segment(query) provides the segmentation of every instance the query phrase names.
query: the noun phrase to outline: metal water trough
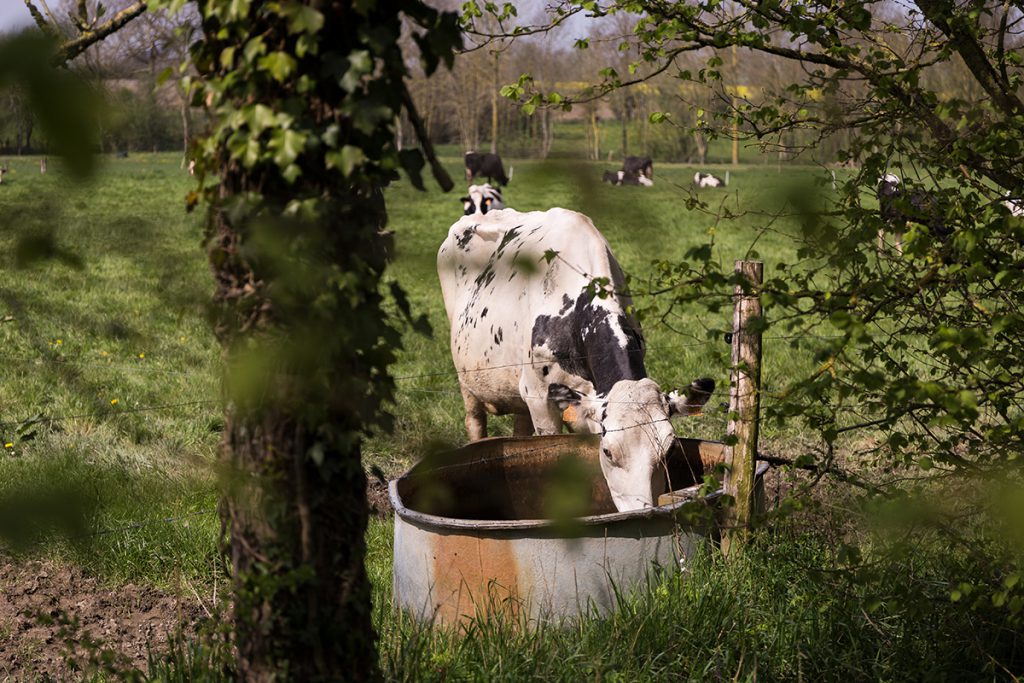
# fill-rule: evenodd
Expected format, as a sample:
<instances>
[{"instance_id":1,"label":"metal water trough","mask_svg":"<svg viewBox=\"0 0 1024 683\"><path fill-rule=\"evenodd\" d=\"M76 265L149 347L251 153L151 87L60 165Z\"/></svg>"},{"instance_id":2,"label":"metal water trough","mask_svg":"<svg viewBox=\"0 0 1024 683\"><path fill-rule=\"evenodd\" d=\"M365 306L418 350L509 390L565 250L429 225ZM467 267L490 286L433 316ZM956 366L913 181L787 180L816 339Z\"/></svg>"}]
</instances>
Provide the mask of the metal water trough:
<instances>
[{"instance_id":1,"label":"metal water trough","mask_svg":"<svg viewBox=\"0 0 1024 683\"><path fill-rule=\"evenodd\" d=\"M703 474L724 460L723 443L679 438L666 460L667 483L658 507L622 513L616 511L598 464L598 442L592 438L569 435L486 439L420 461L401 477L390 482L389 493L395 512L393 585L395 603L423 621L453 623L476 614L499 610L536 619L572 617L593 610L603 614L614 607L616 591L625 591L646 580L652 571L678 570L699 546L717 533L716 524L683 514L683 507L696 501ZM549 519L553 487L566 475L589 479L589 514L560 522ZM758 464L756 495L763 496L762 476L768 465ZM722 490L700 499L713 507Z\"/></svg>"}]
</instances>

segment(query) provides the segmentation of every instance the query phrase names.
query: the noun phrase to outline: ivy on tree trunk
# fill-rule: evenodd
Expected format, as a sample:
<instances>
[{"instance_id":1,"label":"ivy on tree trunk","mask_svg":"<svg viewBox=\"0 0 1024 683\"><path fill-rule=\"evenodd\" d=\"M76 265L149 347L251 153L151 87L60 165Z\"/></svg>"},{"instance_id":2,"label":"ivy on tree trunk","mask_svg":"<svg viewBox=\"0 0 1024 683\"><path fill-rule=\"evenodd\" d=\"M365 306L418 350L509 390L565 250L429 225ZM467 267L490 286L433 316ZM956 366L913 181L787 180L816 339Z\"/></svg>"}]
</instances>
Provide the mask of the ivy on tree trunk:
<instances>
[{"instance_id":1,"label":"ivy on tree trunk","mask_svg":"<svg viewBox=\"0 0 1024 683\"><path fill-rule=\"evenodd\" d=\"M372 680L379 677L371 617L370 586L364 567L367 508L360 442L369 430L391 428L384 406L394 395L388 371L401 337L385 313L380 281L385 264L377 235L387 220L382 190L403 166L419 188L423 156L417 151L395 149L393 124L405 101L405 65L398 45L402 12L423 29L417 41L429 71L450 60L460 38L456 18L415 3L394 1L253 3L223 0L199 0L203 38L192 50L199 77L194 101L215 113L216 128L199 146L198 163L202 192L190 195L189 202L208 201L207 249L216 285L211 320L224 349L226 418L223 445L225 495L222 508L234 573L238 673L243 680ZM392 288L395 307L412 320L402 292Z\"/></svg>"}]
</instances>

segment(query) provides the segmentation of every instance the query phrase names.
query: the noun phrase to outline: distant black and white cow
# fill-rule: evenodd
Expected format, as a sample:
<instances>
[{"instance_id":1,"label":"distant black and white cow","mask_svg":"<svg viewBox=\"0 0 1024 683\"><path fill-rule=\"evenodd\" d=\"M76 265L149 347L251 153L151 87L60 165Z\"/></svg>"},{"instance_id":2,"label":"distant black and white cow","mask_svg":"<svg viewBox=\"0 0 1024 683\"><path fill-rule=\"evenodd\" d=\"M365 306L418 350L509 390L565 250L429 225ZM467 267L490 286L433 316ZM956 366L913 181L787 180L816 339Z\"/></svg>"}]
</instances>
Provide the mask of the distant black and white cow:
<instances>
[{"instance_id":1,"label":"distant black and white cow","mask_svg":"<svg viewBox=\"0 0 1024 683\"><path fill-rule=\"evenodd\" d=\"M473 185L468 188L467 195L459 200L463 202L464 215L471 215L477 213L485 214L489 211L498 210L505 208L503 201L501 192L499 188L495 188L488 184L482 185Z\"/></svg>"},{"instance_id":2,"label":"distant black and white cow","mask_svg":"<svg viewBox=\"0 0 1024 683\"><path fill-rule=\"evenodd\" d=\"M896 250L902 254L902 238L907 223L916 223L927 227L932 237L945 242L952 233L952 228L946 224L941 202L938 196L925 190L917 189L905 192L899 177L891 173L886 173L880 180L876 190L881 217L890 230L894 233ZM879 248L883 248L885 228L880 228L878 235Z\"/></svg>"},{"instance_id":3,"label":"distant black and white cow","mask_svg":"<svg viewBox=\"0 0 1024 683\"><path fill-rule=\"evenodd\" d=\"M488 414L514 414L516 435L560 433L564 424L578 432L600 434L601 466L617 510L629 510L652 506L665 487L663 461L676 436L668 418L692 413L708 400L715 385L711 379L695 380L686 396L664 392L646 374L644 362L645 346L640 326L630 312L631 300L624 292L624 276L605 239L586 215L555 207L547 211L523 213L509 209L465 216L453 225L436 258L449 323L451 351L465 405L467 430L470 440L485 438Z\"/></svg>"},{"instance_id":4,"label":"distant black and white cow","mask_svg":"<svg viewBox=\"0 0 1024 683\"><path fill-rule=\"evenodd\" d=\"M1024 216L1024 200L1017 198L1012 198L1008 197L1001 202L1004 207L1009 211L1011 216L1016 217L1020 217Z\"/></svg>"},{"instance_id":5,"label":"distant black and white cow","mask_svg":"<svg viewBox=\"0 0 1024 683\"><path fill-rule=\"evenodd\" d=\"M648 177L631 171L620 170L618 171L605 171L603 175L603 182L608 182L614 185L634 185L652 186L653 182Z\"/></svg>"},{"instance_id":6,"label":"distant black and white cow","mask_svg":"<svg viewBox=\"0 0 1024 683\"><path fill-rule=\"evenodd\" d=\"M696 172L693 179L693 184L699 188L711 188L724 187L728 185L729 174L728 170L724 179L709 173Z\"/></svg>"},{"instance_id":7,"label":"distant black and white cow","mask_svg":"<svg viewBox=\"0 0 1024 683\"><path fill-rule=\"evenodd\" d=\"M471 151L466 153L464 158L465 166L465 176L467 181L471 181L477 178L487 178L489 182L496 181L500 185L508 185L510 178L505 175L501 159L496 153L478 153Z\"/></svg>"},{"instance_id":8,"label":"distant black and white cow","mask_svg":"<svg viewBox=\"0 0 1024 683\"><path fill-rule=\"evenodd\" d=\"M653 160L649 157L628 156L624 158L623 167L623 171L645 177L649 180L653 180Z\"/></svg>"}]
</instances>

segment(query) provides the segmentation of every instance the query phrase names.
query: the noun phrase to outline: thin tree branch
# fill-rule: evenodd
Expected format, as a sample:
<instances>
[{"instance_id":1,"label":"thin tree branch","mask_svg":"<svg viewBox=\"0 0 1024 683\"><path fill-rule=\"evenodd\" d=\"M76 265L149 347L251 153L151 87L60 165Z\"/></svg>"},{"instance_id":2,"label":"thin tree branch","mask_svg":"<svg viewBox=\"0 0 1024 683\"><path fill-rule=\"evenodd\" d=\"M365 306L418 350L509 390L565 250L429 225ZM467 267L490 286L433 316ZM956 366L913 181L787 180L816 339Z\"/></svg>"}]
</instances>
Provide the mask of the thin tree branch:
<instances>
[{"instance_id":1,"label":"thin tree branch","mask_svg":"<svg viewBox=\"0 0 1024 683\"><path fill-rule=\"evenodd\" d=\"M985 50L970 33L969 25L965 20L955 15L953 4L944 0L918 0L917 4L924 14L948 39L976 80L999 108L1006 114L1012 116L1024 111L1024 106L1014 93L1003 87L998 74L986 55Z\"/></svg>"},{"instance_id":2,"label":"thin tree branch","mask_svg":"<svg viewBox=\"0 0 1024 683\"><path fill-rule=\"evenodd\" d=\"M441 187L443 191L448 192L454 187L454 183L439 161L421 118L418 113L410 93L403 80L401 86L401 98L418 139L422 147L435 179Z\"/></svg>"}]
</instances>

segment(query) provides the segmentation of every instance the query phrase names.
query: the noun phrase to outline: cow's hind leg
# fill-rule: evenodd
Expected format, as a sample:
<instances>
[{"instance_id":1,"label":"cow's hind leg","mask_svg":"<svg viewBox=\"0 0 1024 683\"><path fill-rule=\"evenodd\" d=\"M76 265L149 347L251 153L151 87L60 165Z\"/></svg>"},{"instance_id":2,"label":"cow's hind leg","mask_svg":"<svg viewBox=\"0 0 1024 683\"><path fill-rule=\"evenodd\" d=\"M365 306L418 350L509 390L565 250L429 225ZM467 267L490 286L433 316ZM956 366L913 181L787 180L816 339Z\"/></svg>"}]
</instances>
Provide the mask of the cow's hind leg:
<instances>
[{"instance_id":1,"label":"cow's hind leg","mask_svg":"<svg viewBox=\"0 0 1024 683\"><path fill-rule=\"evenodd\" d=\"M531 418L529 414L514 414L514 425L513 432L514 436L532 436L534 433L534 426Z\"/></svg>"},{"instance_id":2,"label":"cow's hind leg","mask_svg":"<svg viewBox=\"0 0 1024 683\"><path fill-rule=\"evenodd\" d=\"M468 392L463 391L463 395L465 408L465 423L468 437L470 441L476 441L487 437L487 413L483 403L474 396Z\"/></svg>"}]
</instances>

